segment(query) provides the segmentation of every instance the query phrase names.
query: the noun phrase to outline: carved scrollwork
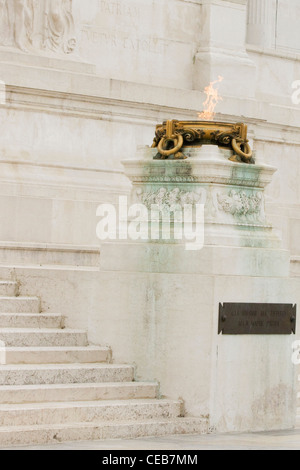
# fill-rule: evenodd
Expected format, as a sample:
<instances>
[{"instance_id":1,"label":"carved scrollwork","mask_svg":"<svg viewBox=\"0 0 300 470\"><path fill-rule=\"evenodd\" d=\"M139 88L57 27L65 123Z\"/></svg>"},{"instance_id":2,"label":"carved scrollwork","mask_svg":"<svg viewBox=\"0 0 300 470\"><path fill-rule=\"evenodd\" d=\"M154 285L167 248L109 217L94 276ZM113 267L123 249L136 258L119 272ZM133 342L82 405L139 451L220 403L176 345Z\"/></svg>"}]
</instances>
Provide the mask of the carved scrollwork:
<instances>
[{"instance_id":1,"label":"carved scrollwork","mask_svg":"<svg viewBox=\"0 0 300 470\"><path fill-rule=\"evenodd\" d=\"M183 128L179 128L175 130L175 134L180 135L182 135L185 144L190 144L200 140L204 137L205 133L203 130L199 129L188 128L188 129Z\"/></svg>"},{"instance_id":2,"label":"carved scrollwork","mask_svg":"<svg viewBox=\"0 0 300 470\"><path fill-rule=\"evenodd\" d=\"M220 130L216 130L210 134L212 143L213 143L220 146L230 146L233 138L234 138L238 137L239 133L237 132L233 132L229 133L225 132L222 133Z\"/></svg>"},{"instance_id":3,"label":"carved scrollwork","mask_svg":"<svg viewBox=\"0 0 300 470\"><path fill-rule=\"evenodd\" d=\"M182 136L184 140L184 144L189 144L202 140L206 133L202 130L204 129L186 128L178 126L175 126L174 131L174 135L180 135ZM166 137L166 129L162 127L163 128L158 128L156 131L156 140L159 142L162 138Z\"/></svg>"}]
</instances>

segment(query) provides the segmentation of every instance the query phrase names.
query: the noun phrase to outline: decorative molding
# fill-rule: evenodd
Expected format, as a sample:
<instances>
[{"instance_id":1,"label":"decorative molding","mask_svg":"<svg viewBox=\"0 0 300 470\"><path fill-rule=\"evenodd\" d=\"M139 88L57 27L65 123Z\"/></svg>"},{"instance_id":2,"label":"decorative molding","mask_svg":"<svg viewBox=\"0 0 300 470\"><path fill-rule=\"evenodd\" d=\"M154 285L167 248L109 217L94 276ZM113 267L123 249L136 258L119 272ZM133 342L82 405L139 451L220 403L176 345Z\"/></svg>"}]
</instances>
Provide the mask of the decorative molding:
<instances>
[{"instance_id":1,"label":"decorative molding","mask_svg":"<svg viewBox=\"0 0 300 470\"><path fill-rule=\"evenodd\" d=\"M0 242L0 266L38 267L40 269L56 269L81 270L90 271L92 270L99 271L100 255L100 246L85 246L44 243Z\"/></svg>"},{"instance_id":2,"label":"decorative molding","mask_svg":"<svg viewBox=\"0 0 300 470\"><path fill-rule=\"evenodd\" d=\"M246 49L248 53L253 53L264 56L268 57L268 56L272 57L279 58L286 60L295 61L299 62L300 60L300 52L291 49L289 50L281 50L263 47L256 45L250 44L246 44Z\"/></svg>"},{"instance_id":3,"label":"decorative molding","mask_svg":"<svg viewBox=\"0 0 300 470\"><path fill-rule=\"evenodd\" d=\"M130 176L130 178L133 182L138 183L176 183L176 182L180 183L185 182L183 183L188 183L199 182L200 178L195 177L197 176L160 176L162 177L156 176L145 176L139 175L141 176Z\"/></svg>"},{"instance_id":4,"label":"decorative molding","mask_svg":"<svg viewBox=\"0 0 300 470\"><path fill-rule=\"evenodd\" d=\"M265 188L265 182L253 181L247 179L243 180L239 177L235 178L231 178L219 176L215 177L207 176L159 176L134 176L130 175L130 178L133 183L202 183L223 184L243 186L243 185L250 188Z\"/></svg>"},{"instance_id":5,"label":"decorative molding","mask_svg":"<svg viewBox=\"0 0 300 470\"><path fill-rule=\"evenodd\" d=\"M39 70L38 76L46 88L41 91L41 85L35 82L35 77L30 77L32 67L29 67L6 63L1 75L6 84L6 104L0 105L10 110L25 111L80 118L139 125L153 128L157 123L157 115L163 111L165 115L175 115L183 119L193 118L195 116L191 102L194 95L193 91L187 93L188 97L185 108L176 90L170 90L170 96L177 107L168 106L168 103L158 104L152 100L158 95L162 96L163 89L159 87L156 95L151 85L139 85L135 92L136 101L134 101L134 84L130 82L120 84L120 92L111 93L111 90L118 90L113 79L110 89L107 80L97 76L94 77L96 85L91 96L91 90L82 85L79 73L78 80L74 80L74 73L69 71L58 71L59 64L55 64L56 70L51 72L55 77L55 86L60 88L62 83L71 90L68 93L53 89L53 83L48 84L49 72L46 68ZM264 115L271 116L268 103L260 102L260 111L256 120L247 117L247 122L251 123L251 131L255 133L255 142L270 142L287 146L300 146L300 136L299 132L300 120L300 109L289 107L283 108L275 103L272 107L272 119L259 121ZM219 119L232 121L239 118L234 114L229 115L220 115ZM127 99L122 99L122 86L129 88L126 92ZM78 64L72 60L64 61L65 64ZM31 58L30 55L19 53L22 58ZM14 83L25 82L25 86L20 86ZM141 96L137 96L137 92L144 96L143 103ZM10 58L4 58L3 62L8 62ZM251 106L257 106L253 100ZM248 106L246 99L244 106Z\"/></svg>"},{"instance_id":6,"label":"decorative molding","mask_svg":"<svg viewBox=\"0 0 300 470\"><path fill-rule=\"evenodd\" d=\"M81 93L67 93L56 91L50 91L6 85L6 104L1 105L10 109L43 113L88 119L109 121L154 127L157 123L157 112L160 112L163 107L155 104L143 103L123 100L101 96L97 97ZM300 146L299 126L296 125L298 121L300 126L300 112L294 107L293 112L295 116L299 115L293 126L289 125L285 122L275 122L267 121L257 122L252 124L252 129L256 128L254 142L270 142L290 146ZM168 115L174 114L186 118L195 116L191 110L187 115L180 107L174 108L165 106L163 111ZM112 116L111 109L112 105L116 111ZM235 121L237 116L233 115L229 117ZM72 61L64 62L69 64L74 62ZM148 85L143 90L147 92ZM229 116L222 116L223 120ZM97 76L97 80L103 80ZM287 108L288 111L293 108ZM280 109L278 106L278 113Z\"/></svg>"},{"instance_id":7,"label":"decorative molding","mask_svg":"<svg viewBox=\"0 0 300 470\"><path fill-rule=\"evenodd\" d=\"M109 203L114 203L119 195L127 194L130 190L130 186L122 171L116 170L107 170L104 168L84 168L35 162L9 161L0 160L0 195L6 197L40 198L45 199L84 201L93 201ZM16 181L16 174L20 174L20 178ZM107 184L108 178L110 182L109 187Z\"/></svg>"}]
</instances>

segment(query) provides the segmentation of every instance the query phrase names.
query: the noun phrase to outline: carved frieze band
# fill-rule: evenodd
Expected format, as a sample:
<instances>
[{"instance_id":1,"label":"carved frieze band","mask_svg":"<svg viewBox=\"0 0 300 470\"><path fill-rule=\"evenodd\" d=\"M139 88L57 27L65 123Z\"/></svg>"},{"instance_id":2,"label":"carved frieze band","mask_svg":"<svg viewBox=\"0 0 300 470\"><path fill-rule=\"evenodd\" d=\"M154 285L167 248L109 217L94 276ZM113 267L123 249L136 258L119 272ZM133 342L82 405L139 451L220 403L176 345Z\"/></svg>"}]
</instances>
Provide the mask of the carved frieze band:
<instances>
[{"instance_id":1,"label":"carved frieze band","mask_svg":"<svg viewBox=\"0 0 300 470\"><path fill-rule=\"evenodd\" d=\"M163 187L156 190L150 191L145 191L138 189L136 193L139 200L150 210L153 206L157 206L161 210L173 211L171 210L179 207L183 209L185 205L191 205L200 204L204 202L203 200L205 196L205 191L201 190L197 192L182 190L180 188L176 188L169 190Z\"/></svg>"},{"instance_id":2,"label":"carved frieze band","mask_svg":"<svg viewBox=\"0 0 300 470\"><path fill-rule=\"evenodd\" d=\"M247 191L240 189L221 190L216 188L212 190L202 188L198 188L196 192L186 188L173 188L159 187L152 190L137 188L135 192L138 201L145 205L149 211L156 205L162 211L173 211L188 205L205 204L206 221L217 223L228 223L252 225L266 225L266 220L264 198L262 191Z\"/></svg>"}]
</instances>

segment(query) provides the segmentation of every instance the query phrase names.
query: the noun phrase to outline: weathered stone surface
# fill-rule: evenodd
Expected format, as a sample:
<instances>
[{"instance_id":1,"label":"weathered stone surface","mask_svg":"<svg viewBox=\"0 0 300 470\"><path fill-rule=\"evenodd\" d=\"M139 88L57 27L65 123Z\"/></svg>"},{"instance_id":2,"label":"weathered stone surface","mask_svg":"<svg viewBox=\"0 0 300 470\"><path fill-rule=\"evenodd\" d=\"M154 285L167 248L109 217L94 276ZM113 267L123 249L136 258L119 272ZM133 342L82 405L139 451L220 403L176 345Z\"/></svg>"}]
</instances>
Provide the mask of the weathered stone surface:
<instances>
[{"instance_id":1,"label":"weathered stone surface","mask_svg":"<svg viewBox=\"0 0 300 470\"><path fill-rule=\"evenodd\" d=\"M220 432L261 431L292 428L296 420L295 368L291 360L291 347L295 338L291 335L218 335L219 305L226 302L299 304L299 280L289 278L289 254L280 248L280 240L265 216L264 193L276 169L261 164L247 165L228 161L229 153L204 146L200 149L187 150L187 159L183 161L153 161L155 149L140 149L136 157L124 162L126 173L133 184L131 201L162 202L163 209L170 208L174 198L186 197L193 200L195 192L199 197L197 201L205 207L205 229L204 246L188 252L185 239L165 239L160 235L159 240L122 240L107 242L102 245L101 285L103 290L99 302L99 312L110 312L110 317L99 314L93 316L93 321L102 326L117 359L130 352L131 359L138 358L138 377L157 378L168 397L174 393L185 398L185 409L193 416L209 416L210 427ZM184 381L172 372L179 367L184 371ZM90 329L91 340L96 337Z\"/></svg>"},{"instance_id":2,"label":"weathered stone surface","mask_svg":"<svg viewBox=\"0 0 300 470\"><path fill-rule=\"evenodd\" d=\"M104 347L92 347L94 346L82 347L53 346L51 347L6 347L6 360L7 364L45 364L49 363L53 364L82 363L89 363L110 362L111 360L112 352L110 348Z\"/></svg>"},{"instance_id":3,"label":"weathered stone surface","mask_svg":"<svg viewBox=\"0 0 300 470\"><path fill-rule=\"evenodd\" d=\"M0 329L5 328L47 328L51 329L56 328L64 328L64 317L59 314L39 314L21 313L17 314L9 313L0 313Z\"/></svg>"},{"instance_id":4,"label":"weathered stone surface","mask_svg":"<svg viewBox=\"0 0 300 470\"><path fill-rule=\"evenodd\" d=\"M158 391L158 384L154 383L130 382L108 382L106 383L90 383L62 384L34 385L0 386L0 404L7 404L35 403L50 402L95 401L106 400L125 400L142 398L145 399L153 399L157 397Z\"/></svg>"},{"instance_id":5,"label":"weathered stone surface","mask_svg":"<svg viewBox=\"0 0 300 470\"><path fill-rule=\"evenodd\" d=\"M24 445L71 441L108 439L127 438L135 438L149 436L160 436L180 434L198 434L207 433L208 429L207 420L203 419L187 418L178 418L176 419L164 419L131 421L127 422L119 421L114 423L108 422L97 423L73 424L49 425L40 426L6 427L0 428L0 445L4 447Z\"/></svg>"},{"instance_id":6,"label":"weathered stone surface","mask_svg":"<svg viewBox=\"0 0 300 470\"><path fill-rule=\"evenodd\" d=\"M1 422L3 426L9 426L12 422L15 426L30 425L60 424L81 423L94 423L106 421L121 421L143 419L175 418L180 416L181 412L181 402L162 400L139 399L139 400L119 400L100 402L94 402L51 403L11 405L0 405L0 412Z\"/></svg>"},{"instance_id":7,"label":"weathered stone surface","mask_svg":"<svg viewBox=\"0 0 300 470\"><path fill-rule=\"evenodd\" d=\"M64 317L59 314L33 313L0 313L0 338L1 342L0 389L0 446L5 447L20 444L50 442L54 439L72 440L90 438L122 437L124 433L133 437L141 436L201 432L207 429L207 420L181 419L183 402L176 400L160 400L157 382L133 382L135 371L134 366L111 364L112 354L110 347L87 346L87 335L85 331L64 329ZM18 305L14 301L21 300L22 304L28 306L28 310L35 311L40 304L36 299L14 297L9 299L9 306ZM2 282L6 292L16 288L17 282ZM0 306L7 307L7 299L0 297Z\"/></svg>"},{"instance_id":8,"label":"weathered stone surface","mask_svg":"<svg viewBox=\"0 0 300 470\"><path fill-rule=\"evenodd\" d=\"M52 346L87 346L88 343L86 331L68 329L60 330L56 330L37 328L32 329L28 328L0 328L0 340L4 342L7 347L35 347L39 346L43 347Z\"/></svg>"},{"instance_id":9,"label":"weathered stone surface","mask_svg":"<svg viewBox=\"0 0 300 470\"><path fill-rule=\"evenodd\" d=\"M18 287L19 289L17 282L11 281L0 281L0 296L10 297L18 294Z\"/></svg>"},{"instance_id":10,"label":"weathered stone surface","mask_svg":"<svg viewBox=\"0 0 300 470\"><path fill-rule=\"evenodd\" d=\"M36 297L0 297L0 312L11 313L40 313L40 300Z\"/></svg>"}]
</instances>

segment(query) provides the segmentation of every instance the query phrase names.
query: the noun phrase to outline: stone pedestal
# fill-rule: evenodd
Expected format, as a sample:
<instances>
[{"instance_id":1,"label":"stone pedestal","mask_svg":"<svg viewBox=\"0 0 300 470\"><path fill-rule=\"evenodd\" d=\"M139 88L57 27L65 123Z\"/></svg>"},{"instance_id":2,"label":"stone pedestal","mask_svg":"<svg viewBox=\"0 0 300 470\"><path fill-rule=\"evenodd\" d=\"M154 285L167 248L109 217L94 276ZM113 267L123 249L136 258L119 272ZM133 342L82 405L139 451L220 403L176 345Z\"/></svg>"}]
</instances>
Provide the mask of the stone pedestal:
<instances>
[{"instance_id":1,"label":"stone pedestal","mask_svg":"<svg viewBox=\"0 0 300 470\"><path fill-rule=\"evenodd\" d=\"M164 204L170 203L170 194L179 202L185 195L205 205L205 244L202 250L188 252L180 241L114 241L103 244L101 251L101 291L99 311L106 314L90 318L92 326L90 333L91 339L99 340L100 324L104 339L114 348L116 361L126 358L137 363L137 379L159 380L163 396L184 399L186 414L194 416L206 416L212 429L221 432L239 432L290 428L294 426L296 411L294 368L291 359L293 336L262 335L224 336L218 333L219 303L230 302L259 303L297 303L299 299L299 281L289 279L289 253L280 249L279 241L266 221L264 210L264 188L270 182L275 169L264 165L248 165L227 161L231 153L203 145L202 149L184 149L188 159L180 161L154 161L155 149L139 149L137 159L125 161L126 174L133 183L132 202L146 201L149 194L155 195L164 193Z\"/></svg>"}]
</instances>

